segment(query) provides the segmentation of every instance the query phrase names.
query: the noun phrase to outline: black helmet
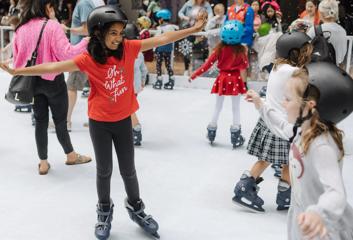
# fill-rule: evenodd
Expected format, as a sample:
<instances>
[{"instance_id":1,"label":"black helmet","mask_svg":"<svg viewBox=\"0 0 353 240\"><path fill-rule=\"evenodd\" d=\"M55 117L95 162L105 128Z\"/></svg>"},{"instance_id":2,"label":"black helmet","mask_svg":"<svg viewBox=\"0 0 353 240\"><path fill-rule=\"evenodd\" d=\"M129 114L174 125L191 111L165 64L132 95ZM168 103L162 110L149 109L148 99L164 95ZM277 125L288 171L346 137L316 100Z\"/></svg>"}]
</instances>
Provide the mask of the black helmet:
<instances>
[{"instance_id":1,"label":"black helmet","mask_svg":"<svg viewBox=\"0 0 353 240\"><path fill-rule=\"evenodd\" d=\"M290 51L294 49L299 49L304 46L304 44L308 43L312 40L311 39L307 34L300 32L293 32L289 33L285 33L280 37L279 38L276 43L276 50L277 56L283 58L288 59L289 57Z\"/></svg>"},{"instance_id":2,"label":"black helmet","mask_svg":"<svg viewBox=\"0 0 353 240\"><path fill-rule=\"evenodd\" d=\"M309 74L309 84L315 86L319 91L319 100L317 104L317 108L319 112L320 118L324 121L336 124L348 116L353 110L353 80L346 72L335 65L331 63L325 62L314 62L316 63L311 63L306 66L308 70Z\"/></svg>"},{"instance_id":3,"label":"black helmet","mask_svg":"<svg viewBox=\"0 0 353 240\"><path fill-rule=\"evenodd\" d=\"M124 30L124 34L126 38L131 40L132 39L138 39L139 35L139 33L138 29L135 24L129 23L128 23L125 28Z\"/></svg>"},{"instance_id":4,"label":"black helmet","mask_svg":"<svg viewBox=\"0 0 353 240\"><path fill-rule=\"evenodd\" d=\"M114 8L110 6L101 6L96 8L90 13L88 17L87 22L88 31L90 35L93 35L94 29L96 27L103 27L105 24L115 22L120 22L126 24L128 20L124 12L118 8Z\"/></svg>"}]
</instances>

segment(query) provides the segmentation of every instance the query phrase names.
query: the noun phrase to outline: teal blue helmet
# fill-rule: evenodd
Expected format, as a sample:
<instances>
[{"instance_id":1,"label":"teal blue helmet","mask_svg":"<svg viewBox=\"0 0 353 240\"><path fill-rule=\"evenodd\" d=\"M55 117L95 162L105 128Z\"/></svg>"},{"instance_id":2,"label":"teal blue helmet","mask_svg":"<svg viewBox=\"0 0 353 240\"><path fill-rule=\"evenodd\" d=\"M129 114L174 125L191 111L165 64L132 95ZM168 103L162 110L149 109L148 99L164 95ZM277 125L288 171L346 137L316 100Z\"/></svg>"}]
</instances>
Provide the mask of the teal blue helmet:
<instances>
[{"instance_id":1,"label":"teal blue helmet","mask_svg":"<svg viewBox=\"0 0 353 240\"><path fill-rule=\"evenodd\" d=\"M168 21L169 19L170 21L172 17L172 13L167 9L163 9L159 10L156 14L156 17L160 19L166 20Z\"/></svg>"},{"instance_id":2,"label":"teal blue helmet","mask_svg":"<svg viewBox=\"0 0 353 240\"><path fill-rule=\"evenodd\" d=\"M225 22L221 29L220 33L221 41L226 44L230 45L234 45L242 43L241 42L242 37L244 33L244 29L243 26L241 22L236 20L228 20L230 21L225 21Z\"/></svg>"}]
</instances>

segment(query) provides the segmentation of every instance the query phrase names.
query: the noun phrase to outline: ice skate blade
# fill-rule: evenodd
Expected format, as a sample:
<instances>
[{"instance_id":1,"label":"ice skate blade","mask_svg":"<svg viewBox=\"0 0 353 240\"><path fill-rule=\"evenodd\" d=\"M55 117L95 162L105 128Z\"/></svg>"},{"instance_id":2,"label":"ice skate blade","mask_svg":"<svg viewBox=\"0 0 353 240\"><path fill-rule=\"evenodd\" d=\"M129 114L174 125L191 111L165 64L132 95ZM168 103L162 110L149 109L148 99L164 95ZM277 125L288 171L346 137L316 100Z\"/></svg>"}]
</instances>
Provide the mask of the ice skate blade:
<instances>
[{"instance_id":1,"label":"ice skate blade","mask_svg":"<svg viewBox=\"0 0 353 240\"><path fill-rule=\"evenodd\" d=\"M232 200L233 203L238 206L248 211L255 213L261 213L261 214L265 213L265 210L262 208L255 208L250 205L249 205L238 200L233 197Z\"/></svg>"},{"instance_id":2,"label":"ice skate blade","mask_svg":"<svg viewBox=\"0 0 353 240\"><path fill-rule=\"evenodd\" d=\"M157 239L160 239L160 236L157 232L153 234L150 234L151 236Z\"/></svg>"},{"instance_id":3,"label":"ice skate blade","mask_svg":"<svg viewBox=\"0 0 353 240\"><path fill-rule=\"evenodd\" d=\"M289 206L277 206L277 211L285 211L289 210Z\"/></svg>"}]
</instances>

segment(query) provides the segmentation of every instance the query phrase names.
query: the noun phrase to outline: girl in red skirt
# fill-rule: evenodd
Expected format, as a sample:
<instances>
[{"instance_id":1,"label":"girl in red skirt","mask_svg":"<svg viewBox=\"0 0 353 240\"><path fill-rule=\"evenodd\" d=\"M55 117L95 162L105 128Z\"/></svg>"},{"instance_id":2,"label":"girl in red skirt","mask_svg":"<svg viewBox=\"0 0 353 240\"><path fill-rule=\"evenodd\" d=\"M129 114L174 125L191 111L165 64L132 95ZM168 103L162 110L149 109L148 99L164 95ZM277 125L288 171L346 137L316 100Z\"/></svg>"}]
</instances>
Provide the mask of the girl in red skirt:
<instances>
[{"instance_id":1,"label":"girl in red skirt","mask_svg":"<svg viewBox=\"0 0 353 240\"><path fill-rule=\"evenodd\" d=\"M235 20L225 21L220 33L221 41L215 48L212 54L203 65L192 74L190 81L207 71L214 63L218 61L217 66L220 72L213 85L211 93L217 94L216 101L215 110L211 121L207 128L208 132L207 136L212 145L215 139L217 127L217 123L224 101L224 96L230 96L232 100L233 123L230 128L231 136L231 142L234 148L242 146L244 142L244 138L241 134L240 115L240 94L246 93L246 87L244 81L246 74L246 69L248 68L247 49L245 46L241 45L241 39L244 32L242 23L236 20Z\"/></svg>"}]
</instances>

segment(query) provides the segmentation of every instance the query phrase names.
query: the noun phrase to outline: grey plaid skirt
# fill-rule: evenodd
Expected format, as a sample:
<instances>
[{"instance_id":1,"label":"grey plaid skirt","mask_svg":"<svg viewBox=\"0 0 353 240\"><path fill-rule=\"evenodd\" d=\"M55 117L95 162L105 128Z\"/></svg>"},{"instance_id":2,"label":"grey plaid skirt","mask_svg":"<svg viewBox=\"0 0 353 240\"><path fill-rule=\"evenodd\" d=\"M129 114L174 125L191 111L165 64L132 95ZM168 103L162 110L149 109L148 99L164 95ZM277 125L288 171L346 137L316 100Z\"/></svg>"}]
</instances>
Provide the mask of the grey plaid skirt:
<instances>
[{"instance_id":1,"label":"grey plaid skirt","mask_svg":"<svg viewBox=\"0 0 353 240\"><path fill-rule=\"evenodd\" d=\"M272 133L263 120L260 118L257 123L252 133L248 143L247 150L249 154L258 157L259 160L263 160L269 162L273 164L288 164L289 158L290 143L288 141L278 137Z\"/></svg>"}]
</instances>

